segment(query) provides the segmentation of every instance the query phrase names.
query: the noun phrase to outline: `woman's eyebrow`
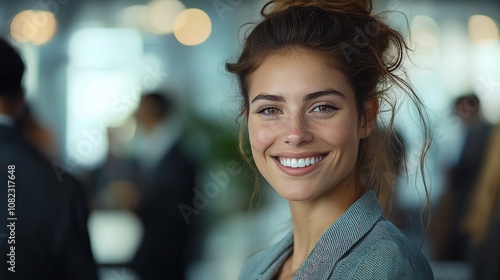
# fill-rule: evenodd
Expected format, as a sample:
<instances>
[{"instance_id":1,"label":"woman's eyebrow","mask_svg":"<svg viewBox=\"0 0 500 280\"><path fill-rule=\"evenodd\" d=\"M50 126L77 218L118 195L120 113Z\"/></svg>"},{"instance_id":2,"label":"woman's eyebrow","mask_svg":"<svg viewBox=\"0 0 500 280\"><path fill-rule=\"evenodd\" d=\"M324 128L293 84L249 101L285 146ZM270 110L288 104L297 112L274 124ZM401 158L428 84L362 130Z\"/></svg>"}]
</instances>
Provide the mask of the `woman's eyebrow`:
<instances>
[{"instance_id":1,"label":"woman's eyebrow","mask_svg":"<svg viewBox=\"0 0 500 280\"><path fill-rule=\"evenodd\" d=\"M340 97L344 99L346 99L346 97L342 92L332 89L328 89L320 91L319 91L307 94L303 99L305 101L310 101L310 100L325 96L330 95L332 95Z\"/></svg>"},{"instance_id":2,"label":"woman's eyebrow","mask_svg":"<svg viewBox=\"0 0 500 280\"><path fill-rule=\"evenodd\" d=\"M327 89L325 90L319 91L307 94L303 99L305 101L310 101L310 100L329 95L333 95L344 98L345 100L346 96L344 94L336 90L332 89ZM282 102L282 103L286 102L286 100L283 96L279 95L275 95L263 93L256 95L256 97L250 102L253 103L259 100L265 100L278 102Z\"/></svg>"},{"instance_id":3,"label":"woman's eyebrow","mask_svg":"<svg viewBox=\"0 0 500 280\"><path fill-rule=\"evenodd\" d=\"M266 100L280 102L286 102L284 97L279 95L274 95L262 93L258 95L250 102L253 103L258 100Z\"/></svg>"}]
</instances>

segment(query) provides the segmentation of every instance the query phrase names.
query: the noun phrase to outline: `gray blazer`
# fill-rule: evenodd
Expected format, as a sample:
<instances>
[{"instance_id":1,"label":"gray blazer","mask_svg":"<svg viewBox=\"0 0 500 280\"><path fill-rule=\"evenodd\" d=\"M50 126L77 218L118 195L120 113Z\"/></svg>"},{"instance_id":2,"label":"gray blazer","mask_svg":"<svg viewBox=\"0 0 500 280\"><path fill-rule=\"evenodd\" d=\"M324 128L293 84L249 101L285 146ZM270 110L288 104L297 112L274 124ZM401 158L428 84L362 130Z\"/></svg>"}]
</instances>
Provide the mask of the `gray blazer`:
<instances>
[{"instance_id":1,"label":"gray blazer","mask_svg":"<svg viewBox=\"0 0 500 280\"><path fill-rule=\"evenodd\" d=\"M408 240L396 226L382 216L382 212L374 192L370 191L359 199L323 234L294 277L295 280L352 279L392 279L397 280L406 279L434 279L432 271L427 260L418 248L412 242ZM249 258L245 263L238 279L245 280L270 280L275 277L293 250L293 230L280 241L271 247L258 252Z\"/></svg>"}]
</instances>

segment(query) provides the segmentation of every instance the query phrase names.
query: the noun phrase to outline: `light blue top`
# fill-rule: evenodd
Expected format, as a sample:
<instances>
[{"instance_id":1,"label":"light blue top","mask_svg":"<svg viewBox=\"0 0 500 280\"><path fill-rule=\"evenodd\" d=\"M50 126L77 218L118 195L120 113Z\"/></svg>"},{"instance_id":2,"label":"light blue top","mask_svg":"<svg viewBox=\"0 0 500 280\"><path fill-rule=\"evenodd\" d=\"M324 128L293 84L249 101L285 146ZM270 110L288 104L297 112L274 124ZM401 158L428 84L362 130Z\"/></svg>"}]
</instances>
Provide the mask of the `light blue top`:
<instances>
[{"instance_id":1,"label":"light blue top","mask_svg":"<svg viewBox=\"0 0 500 280\"><path fill-rule=\"evenodd\" d=\"M369 191L359 199L323 234L294 277L295 280L352 279L392 279L397 280L406 279L434 279L432 271L428 262L417 246L407 239L395 225L382 216L382 212L374 191ZM274 278L293 251L293 230L278 243L251 256L245 263L239 276L239 280L270 280Z\"/></svg>"}]
</instances>

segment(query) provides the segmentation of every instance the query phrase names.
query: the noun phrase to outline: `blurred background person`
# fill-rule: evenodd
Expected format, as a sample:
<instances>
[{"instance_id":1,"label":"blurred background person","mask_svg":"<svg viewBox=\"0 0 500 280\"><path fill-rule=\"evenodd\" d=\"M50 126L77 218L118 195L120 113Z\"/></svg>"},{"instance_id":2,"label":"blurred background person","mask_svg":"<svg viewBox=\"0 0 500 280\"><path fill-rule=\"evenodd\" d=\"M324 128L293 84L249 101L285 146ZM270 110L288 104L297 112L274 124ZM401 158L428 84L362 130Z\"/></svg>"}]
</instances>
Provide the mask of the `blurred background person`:
<instances>
[{"instance_id":1,"label":"blurred background person","mask_svg":"<svg viewBox=\"0 0 500 280\"><path fill-rule=\"evenodd\" d=\"M91 197L93 209L102 210L123 210L133 212L137 209L138 195L137 185L140 184L139 175L139 171L136 164L128 151L129 142L124 135L128 129L129 121L121 126L111 127L107 127L106 139L108 143L108 148L106 156L103 162L83 175L84 180Z\"/></svg>"},{"instance_id":2,"label":"blurred background person","mask_svg":"<svg viewBox=\"0 0 500 280\"><path fill-rule=\"evenodd\" d=\"M435 258L439 260L448 261L468 261L468 239L460 225L467 212L470 205L471 194L479 173L487 151L486 147L488 142L491 129L491 125L482 119L481 112L480 102L476 94L468 94L457 98L454 103L453 108L454 113L459 117L462 123L463 137L461 148L458 152L458 160L450 166L445 172L446 187L437 208L437 215L435 224L437 228L434 250ZM453 139L456 141L461 139Z\"/></svg>"},{"instance_id":3,"label":"blurred background person","mask_svg":"<svg viewBox=\"0 0 500 280\"><path fill-rule=\"evenodd\" d=\"M25 68L24 63L15 49L5 39L0 39L0 165L4 172L11 171L9 179L12 183L1 185L2 193L6 196L1 201L1 220L6 222L8 217L16 217L15 225L7 235L15 237L13 242L1 239L0 246L1 279L77 279L88 280L97 279L97 268L92 255L87 228L88 209L85 195L79 182L67 173L58 176L49 162L32 144L28 143L14 127L15 122L22 114L24 91L21 84ZM12 215L7 216L7 194L16 202ZM15 255L14 262L9 264L13 259L6 254ZM13 267L15 272L9 271L7 267Z\"/></svg>"},{"instance_id":4,"label":"blurred background person","mask_svg":"<svg viewBox=\"0 0 500 280\"><path fill-rule=\"evenodd\" d=\"M139 198L137 213L144 227L144 236L136 254L130 266L143 280L156 279L184 279L186 268L189 262L188 241L190 234L190 228L179 211L179 205L183 203L191 203L194 194L193 190L195 186L196 166L189 157L183 152L182 141L183 126L176 112L176 107L168 96L160 92L152 92L142 96L135 114L137 122L137 131L132 145L140 176L138 188Z\"/></svg>"},{"instance_id":5,"label":"blurred background person","mask_svg":"<svg viewBox=\"0 0 500 280\"><path fill-rule=\"evenodd\" d=\"M17 119L16 124L16 128L19 129L24 138L28 141L47 157L48 159L53 160L59 160L58 150L57 139L52 130L47 126L39 122L36 115L33 111L32 106L27 102L25 102L22 111L21 116Z\"/></svg>"},{"instance_id":6,"label":"blurred background person","mask_svg":"<svg viewBox=\"0 0 500 280\"><path fill-rule=\"evenodd\" d=\"M466 235L468 239L469 252L468 259L472 265L473 279L489 280L500 279L500 202L500 125L496 125L492 131L487 143L485 150L485 160L480 164L481 168L478 174L475 184L471 191L470 202L467 206L466 213L461 222L461 229Z\"/></svg>"}]
</instances>

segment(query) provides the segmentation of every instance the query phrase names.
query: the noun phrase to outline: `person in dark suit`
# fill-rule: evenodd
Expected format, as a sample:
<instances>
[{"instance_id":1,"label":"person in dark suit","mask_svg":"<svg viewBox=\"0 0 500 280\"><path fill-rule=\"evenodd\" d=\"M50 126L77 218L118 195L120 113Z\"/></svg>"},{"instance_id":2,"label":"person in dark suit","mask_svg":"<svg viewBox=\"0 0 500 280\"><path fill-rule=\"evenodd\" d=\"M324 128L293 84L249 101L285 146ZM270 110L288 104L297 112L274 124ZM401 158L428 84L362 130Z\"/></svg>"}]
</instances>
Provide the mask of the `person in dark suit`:
<instances>
[{"instance_id":1,"label":"person in dark suit","mask_svg":"<svg viewBox=\"0 0 500 280\"><path fill-rule=\"evenodd\" d=\"M467 238L468 252L467 260L471 267L473 279L487 280L500 279L500 239L497 237L500 236L500 173L498 172L500 165L500 124L497 124L492 127L484 149L484 160L479 164L480 168L475 181L470 191L470 200L464 216L460 224L460 228Z\"/></svg>"},{"instance_id":2,"label":"person in dark suit","mask_svg":"<svg viewBox=\"0 0 500 280\"><path fill-rule=\"evenodd\" d=\"M130 266L143 280L170 279L174 280L185 279L185 271L191 256L188 252L188 239L192 232L191 226L186 223L178 208L180 204L192 201L196 168L194 164L182 150L182 125L175 115L175 107L172 102L165 94L158 92L143 95L135 115L139 127L135 138L136 148L136 158L142 179L137 183L140 195L137 212L145 230L142 242Z\"/></svg>"},{"instance_id":3,"label":"person in dark suit","mask_svg":"<svg viewBox=\"0 0 500 280\"><path fill-rule=\"evenodd\" d=\"M475 183L478 179L484 160L488 153L487 148L492 129L492 125L483 119L481 111L480 100L476 94L471 93L457 98L454 103L453 109L464 125L465 135L464 143L457 162L446 171L446 183L444 192L439 201L436 208L437 213L435 225L437 234L433 249L434 259L442 261L460 261L464 262L468 260L469 251L467 234L462 230L460 225L469 210L473 191Z\"/></svg>"},{"instance_id":4,"label":"person in dark suit","mask_svg":"<svg viewBox=\"0 0 500 280\"><path fill-rule=\"evenodd\" d=\"M0 171L1 176L0 220L2 224L0 231L0 279L4 279L91 280L97 279L97 267L92 254L87 227L88 207L82 187L76 179L67 173L56 172L49 161L33 146L26 141L15 128L15 122L22 112L23 104L23 91L21 83L25 68L22 60L16 50L6 41L0 38Z\"/></svg>"}]
</instances>

